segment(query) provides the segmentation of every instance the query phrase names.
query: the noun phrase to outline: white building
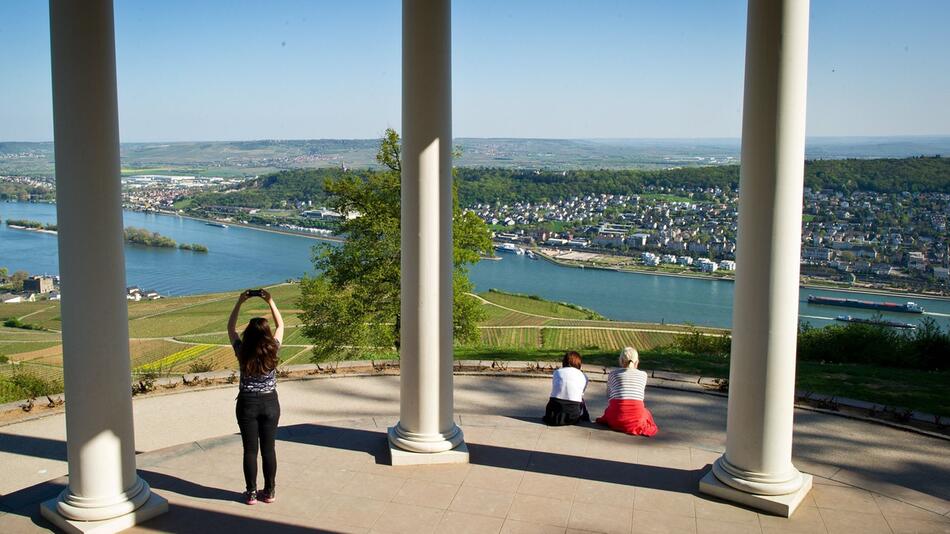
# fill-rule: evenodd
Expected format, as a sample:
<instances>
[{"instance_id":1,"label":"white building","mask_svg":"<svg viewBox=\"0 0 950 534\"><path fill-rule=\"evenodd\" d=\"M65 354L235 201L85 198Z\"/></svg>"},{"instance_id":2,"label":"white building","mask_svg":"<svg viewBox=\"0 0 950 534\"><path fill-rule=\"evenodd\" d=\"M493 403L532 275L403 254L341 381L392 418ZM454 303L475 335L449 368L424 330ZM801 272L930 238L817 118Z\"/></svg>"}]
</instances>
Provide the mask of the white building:
<instances>
[{"instance_id":1,"label":"white building","mask_svg":"<svg viewBox=\"0 0 950 534\"><path fill-rule=\"evenodd\" d=\"M723 260L719 262L719 269L726 271L735 271L736 267L735 261L729 260Z\"/></svg>"},{"instance_id":2,"label":"white building","mask_svg":"<svg viewBox=\"0 0 950 534\"><path fill-rule=\"evenodd\" d=\"M641 253L641 258L644 264L648 266L656 266L660 264L660 258L656 255L652 253L648 252Z\"/></svg>"}]
</instances>

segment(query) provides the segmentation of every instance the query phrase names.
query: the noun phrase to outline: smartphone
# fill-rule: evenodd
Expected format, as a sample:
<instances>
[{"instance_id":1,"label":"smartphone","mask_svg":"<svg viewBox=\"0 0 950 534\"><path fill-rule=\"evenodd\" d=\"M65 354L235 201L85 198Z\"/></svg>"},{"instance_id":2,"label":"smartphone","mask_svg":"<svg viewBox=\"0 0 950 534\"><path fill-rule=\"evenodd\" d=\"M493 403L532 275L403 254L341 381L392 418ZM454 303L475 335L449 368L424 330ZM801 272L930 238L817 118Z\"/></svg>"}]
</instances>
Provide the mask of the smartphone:
<instances>
[{"instance_id":1,"label":"smartphone","mask_svg":"<svg viewBox=\"0 0 950 534\"><path fill-rule=\"evenodd\" d=\"M263 290L261 289L251 289L253 290L248 290L247 293L249 297L262 297L263 295Z\"/></svg>"}]
</instances>

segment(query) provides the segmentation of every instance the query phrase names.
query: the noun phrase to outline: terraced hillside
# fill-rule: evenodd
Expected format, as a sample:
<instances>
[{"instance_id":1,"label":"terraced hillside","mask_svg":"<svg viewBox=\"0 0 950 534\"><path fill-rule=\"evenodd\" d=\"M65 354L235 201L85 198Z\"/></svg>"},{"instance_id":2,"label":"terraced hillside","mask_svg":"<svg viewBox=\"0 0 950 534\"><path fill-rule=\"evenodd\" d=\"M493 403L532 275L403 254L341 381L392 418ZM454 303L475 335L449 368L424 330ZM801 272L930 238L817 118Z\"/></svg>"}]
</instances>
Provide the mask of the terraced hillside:
<instances>
[{"instance_id":1,"label":"terraced hillside","mask_svg":"<svg viewBox=\"0 0 950 534\"><path fill-rule=\"evenodd\" d=\"M485 312L480 343L459 348L460 355L465 356L476 350L480 358L508 357L511 350L561 352L568 349L613 351L630 344L645 349L671 345L682 327L606 321L593 311L568 304L551 302L532 297L490 291L473 297L480 300ZM233 369L236 363L226 335L226 322L236 296L234 292L129 303L130 358L133 374L181 374L206 369ZM54 383L62 381L63 352L59 332L61 325L59 305L55 301L4 305L0 310L0 318L15 317L34 329L0 327L0 363L0 393L0 401L20 398L26 394L12 379L19 375L32 375ZM284 284L270 288L283 313L287 327L280 358L283 363L307 363L310 358L310 341L303 335L296 305L298 286ZM266 304L257 299L252 299L244 305L240 321L267 314Z\"/></svg>"}]
</instances>

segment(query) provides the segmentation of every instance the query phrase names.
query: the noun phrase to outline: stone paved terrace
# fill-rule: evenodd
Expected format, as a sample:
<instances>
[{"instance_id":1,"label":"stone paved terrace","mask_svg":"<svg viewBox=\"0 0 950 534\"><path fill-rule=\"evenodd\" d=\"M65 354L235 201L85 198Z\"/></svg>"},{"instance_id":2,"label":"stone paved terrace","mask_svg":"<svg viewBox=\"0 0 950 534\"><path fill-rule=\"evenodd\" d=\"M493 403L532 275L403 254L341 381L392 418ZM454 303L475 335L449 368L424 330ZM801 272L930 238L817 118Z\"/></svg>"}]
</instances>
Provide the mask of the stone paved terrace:
<instances>
[{"instance_id":1,"label":"stone paved terrace","mask_svg":"<svg viewBox=\"0 0 950 534\"><path fill-rule=\"evenodd\" d=\"M140 473L156 491L170 500L171 511L129 532L594 532L829 532L950 532L950 442L892 428L805 410L796 410L795 464L815 476L815 488L791 519L776 518L697 494L697 482L725 447L725 398L656 387L648 389L648 402L662 430L655 439L625 436L594 425L548 429L537 420L550 388L548 379L456 376L456 411L471 451L471 465L389 467L384 430L398 419L398 376L375 376L286 381L279 386L283 411L278 449L278 502L248 507L238 502L243 485L233 409L234 387L218 388L140 398L134 402ZM61 414L0 427L0 511L0 533L43 532L50 527L38 514L38 502L58 492L65 482L63 418ZM602 383L592 383L588 398L594 415L604 410Z\"/></svg>"}]
</instances>

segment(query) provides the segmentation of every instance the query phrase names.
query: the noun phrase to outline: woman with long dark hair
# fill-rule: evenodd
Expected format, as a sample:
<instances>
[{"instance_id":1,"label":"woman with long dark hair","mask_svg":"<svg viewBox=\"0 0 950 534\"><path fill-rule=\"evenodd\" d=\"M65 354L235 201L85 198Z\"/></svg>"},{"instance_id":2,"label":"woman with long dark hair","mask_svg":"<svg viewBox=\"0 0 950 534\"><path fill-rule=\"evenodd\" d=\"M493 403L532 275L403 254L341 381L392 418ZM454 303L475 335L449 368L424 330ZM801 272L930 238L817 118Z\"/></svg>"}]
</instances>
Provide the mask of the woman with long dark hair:
<instances>
[{"instance_id":1,"label":"woman with long dark hair","mask_svg":"<svg viewBox=\"0 0 950 534\"><path fill-rule=\"evenodd\" d=\"M275 440L280 414L280 408L276 388L276 370L278 362L278 354L284 331L284 325L280 312L268 291L260 289L242 291L232 311L228 324L228 334L239 364L240 372L240 383L236 406L236 416L243 443L243 470L246 486L244 497L246 504L255 504L259 498L267 504L276 500L275 483L277 465L276 461ZM237 332L236 326L242 304L248 299L256 296L262 298L268 303L276 329L272 332L267 319L262 317L252 318L240 336ZM257 492L257 456L260 449L264 478L264 490Z\"/></svg>"}]
</instances>

